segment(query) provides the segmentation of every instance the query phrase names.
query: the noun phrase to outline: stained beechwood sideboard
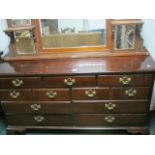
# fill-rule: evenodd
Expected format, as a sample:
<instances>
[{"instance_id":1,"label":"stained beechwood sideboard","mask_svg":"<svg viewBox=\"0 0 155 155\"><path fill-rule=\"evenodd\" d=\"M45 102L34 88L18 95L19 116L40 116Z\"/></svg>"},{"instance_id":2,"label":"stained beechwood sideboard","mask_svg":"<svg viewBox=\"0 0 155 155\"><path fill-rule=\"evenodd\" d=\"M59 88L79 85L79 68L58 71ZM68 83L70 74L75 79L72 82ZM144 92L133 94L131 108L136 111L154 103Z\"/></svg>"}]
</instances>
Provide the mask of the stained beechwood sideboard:
<instances>
[{"instance_id":1,"label":"stained beechwood sideboard","mask_svg":"<svg viewBox=\"0 0 155 155\"><path fill-rule=\"evenodd\" d=\"M148 134L149 118L149 110L154 80L155 64L151 56L147 55L139 56L123 56L99 58L84 58L70 59L48 60L23 60L4 62L0 62L0 98L3 111L4 111L7 124L7 134L13 134L23 132L29 129L65 129L80 130L84 129L115 130L115 129L126 130L134 134L139 133L144 134Z\"/></svg>"}]
</instances>

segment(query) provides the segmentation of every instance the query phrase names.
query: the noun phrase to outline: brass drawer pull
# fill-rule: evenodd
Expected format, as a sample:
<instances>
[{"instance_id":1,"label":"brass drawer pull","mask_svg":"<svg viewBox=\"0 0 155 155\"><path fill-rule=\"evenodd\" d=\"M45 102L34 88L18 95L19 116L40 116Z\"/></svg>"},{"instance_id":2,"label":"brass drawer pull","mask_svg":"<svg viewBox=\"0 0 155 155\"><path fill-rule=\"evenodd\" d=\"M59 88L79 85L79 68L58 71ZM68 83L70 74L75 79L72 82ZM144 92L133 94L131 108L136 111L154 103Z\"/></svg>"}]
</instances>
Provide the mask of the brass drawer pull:
<instances>
[{"instance_id":1,"label":"brass drawer pull","mask_svg":"<svg viewBox=\"0 0 155 155\"><path fill-rule=\"evenodd\" d=\"M34 119L36 122L42 122L46 119L42 116L38 115L39 116L35 116Z\"/></svg>"},{"instance_id":2,"label":"brass drawer pull","mask_svg":"<svg viewBox=\"0 0 155 155\"><path fill-rule=\"evenodd\" d=\"M109 110L114 110L116 106L116 104L114 103L106 103L105 106L106 109Z\"/></svg>"},{"instance_id":3,"label":"brass drawer pull","mask_svg":"<svg viewBox=\"0 0 155 155\"><path fill-rule=\"evenodd\" d=\"M69 77L66 79L64 79L64 83L68 86L73 86L75 84L76 80L73 78Z\"/></svg>"},{"instance_id":4,"label":"brass drawer pull","mask_svg":"<svg viewBox=\"0 0 155 155\"><path fill-rule=\"evenodd\" d=\"M125 94L129 96L130 97L135 96L137 92L135 89L129 88L131 89L125 90Z\"/></svg>"},{"instance_id":5,"label":"brass drawer pull","mask_svg":"<svg viewBox=\"0 0 155 155\"><path fill-rule=\"evenodd\" d=\"M51 99L53 99L57 96L57 92L52 91L48 91L47 93L46 91L46 96Z\"/></svg>"},{"instance_id":6,"label":"brass drawer pull","mask_svg":"<svg viewBox=\"0 0 155 155\"><path fill-rule=\"evenodd\" d=\"M21 87L19 86L23 85L23 81L18 79L14 79L16 80L12 80L12 84L16 87Z\"/></svg>"},{"instance_id":7,"label":"brass drawer pull","mask_svg":"<svg viewBox=\"0 0 155 155\"><path fill-rule=\"evenodd\" d=\"M113 116L105 116L105 118L104 118L107 123L111 123L115 121L115 117Z\"/></svg>"},{"instance_id":8,"label":"brass drawer pull","mask_svg":"<svg viewBox=\"0 0 155 155\"><path fill-rule=\"evenodd\" d=\"M130 83L132 79L130 78L132 77L124 76L119 78L119 82L124 85L126 85Z\"/></svg>"},{"instance_id":9,"label":"brass drawer pull","mask_svg":"<svg viewBox=\"0 0 155 155\"><path fill-rule=\"evenodd\" d=\"M33 104L29 106L32 108L31 109L35 111L37 111L41 109L41 105L37 104Z\"/></svg>"},{"instance_id":10,"label":"brass drawer pull","mask_svg":"<svg viewBox=\"0 0 155 155\"><path fill-rule=\"evenodd\" d=\"M96 91L91 89L85 91L85 95L90 98L92 98L96 96Z\"/></svg>"},{"instance_id":11,"label":"brass drawer pull","mask_svg":"<svg viewBox=\"0 0 155 155\"><path fill-rule=\"evenodd\" d=\"M20 96L20 92L13 91L9 93L10 97L14 99L18 98Z\"/></svg>"}]
</instances>

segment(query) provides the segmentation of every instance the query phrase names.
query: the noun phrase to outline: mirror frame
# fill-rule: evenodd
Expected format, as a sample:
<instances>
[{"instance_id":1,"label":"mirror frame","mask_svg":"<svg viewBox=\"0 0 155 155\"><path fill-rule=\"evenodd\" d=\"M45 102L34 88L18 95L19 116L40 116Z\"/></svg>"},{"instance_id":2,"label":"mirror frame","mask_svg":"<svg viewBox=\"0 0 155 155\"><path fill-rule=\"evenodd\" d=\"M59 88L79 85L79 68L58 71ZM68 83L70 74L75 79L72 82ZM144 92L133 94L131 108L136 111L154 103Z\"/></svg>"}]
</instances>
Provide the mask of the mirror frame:
<instances>
[{"instance_id":1,"label":"mirror frame","mask_svg":"<svg viewBox=\"0 0 155 155\"><path fill-rule=\"evenodd\" d=\"M45 59L74 58L85 58L115 56L144 55L148 55L149 53L145 47L143 45L143 40L140 34L143 23L143 21L139 19L121 19L123 20L115 19L105 19L106 21L106 42L105 46L97 46L77 47L61 48L57 48L43 49L42 46L42 41L40 27L40 19L31 19L31 26L13 27L12 27L11 23L11 19L7 19L8 25L8 29L4 31L11 39L10 41L10 47L14 50L9 52L5 57L5 60L30 60L41 59ZM128 25L132 24L136 25L138 29L136 29L135 48L133 49L114 49L114 34L115 30L113 29L115 24L116 25ZM28 54L18 55L16 51L15 50L15 46L16 46L14 42L11 42L14 39L12 33L17 30L19 29L23 30L28 29L32 32L32 36L34 40L34 42L36 53L34 54Z\"/></svg>"},{"instance_id":2,"label":"mirror frame","mask_svg":"<svg viewBox=\"0 0 155 155\"><path fill-rule=\"evenodd\" d=\"M48 53L46 54L53 53L55 54L60 53L78 53L76 52L80 53L89 52L106 51L110 49L111 41L111 31L110 20L108 19L106 19L106 41L105 46L98 47L94 46L80 47L74 47L56 48L52 48L44 49L42 45L41 33L40 28L40 23L39 19L37 20L35 20L36 32L37 48L40 54L41 53L45 54Z\"/></svg>"}]
</instances>

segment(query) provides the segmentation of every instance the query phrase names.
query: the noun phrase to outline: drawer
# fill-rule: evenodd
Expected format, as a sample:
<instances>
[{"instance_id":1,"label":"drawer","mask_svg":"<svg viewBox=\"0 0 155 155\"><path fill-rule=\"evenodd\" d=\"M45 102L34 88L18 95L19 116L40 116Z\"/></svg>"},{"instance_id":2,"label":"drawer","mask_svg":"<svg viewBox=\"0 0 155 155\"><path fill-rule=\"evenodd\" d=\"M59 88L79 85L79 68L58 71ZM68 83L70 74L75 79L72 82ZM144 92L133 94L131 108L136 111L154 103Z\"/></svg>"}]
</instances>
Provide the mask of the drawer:
<instances>
[{"instance_id":1,"label":"drawer","mask_svg":"<svg viewBox=\"0 0 155 155\"><path fill-rule=\"evenodd\" d=\"M75 115L74 118L74 125L77 126L82 126L93 127L98 126L102 127L111 126L142 126L147 124L147 115L143 114L108 114L110 115L102 114L82 114L80 115Z\"/></svg>"},{"instance_id":2,"label":"drawer","mask_svg":"<svg viewBox=\"0 0 155 155\"><path fill-rule=\"evenodd\" d=\"M68 126L72 125L72 119L71 115L8 115L6 116L8 125L25 126Z\"/></svg>"},{"instance_id":3,"label":"drawer","mask_svg":"<svg viewBox=\"0 0 155 155\"><path fill-rule=\"evenodd\" d=\"M78 87L83 87L92 86L96 86L96 77L94 76L67 76L69 77L65 76L63 77L44 77L43 80L43 87L50 88L66 87L73 87L71 86Z\"/></svg>"},{"instance_id":4,"label":"drawer","mask_svg":"<svg viewBox=\"0 0 155 155\"><path fill-rule=\"evenodd\" d=\"M69 89L36 89L34 90L35 100L42 101L68 101L70 100L70 96Z\"/></svg>"},{"instance_id":5,"label":"drawer","mask_svg":"<svg viewBox=\"0 0 155 155\"><path fill-rule=\"evenodd\" d=\"M13 90L15 89L11 90L12 89L8 90L7 89L5 90L0 90L0 97L1 101L29 101L33 100L33 93L32 91L28 89L20 90Z\"/></svg>"},{"instance_id":6,"label":"drawer","mask_svg":"<svg viewBox=\"0 0 155 155\"><path fill-rule=\"evenodd\" d=\"M75 100L98 100L105 99L109 99L109 88L73 88L72 91L72 99Z\"/></svg>"},{"instance_id":7,"label":"drawer","mask_svg":"<svg viewBox=\"0 0 155 155\"><path fill-rule=\"evenodd\" d=\"M43 114L70 114L72 113L71 104L70 102L63 102L58 101L56 102L3 102L2 105L3 103L3 108L6 114L32 114L36 113Z\"/></svg>"},{"instance_id":8,"label":"drawer","mask_svg":"<svg viewBox=\"0 0 155 155\"><path fill-rule=\"evenodd\" d=\"M89 114L98 114L115 113L123 113L121 114L130 113L147 113L148 109L148 100L135 100L117 101L112 101L108 100L110 101L77 101L73 102L73 109L74 113Z\"/></svg>"},{"instance_id":9,"label":"drawer","mask_svg":"<svg viewBox=\"0 0 155 155\"><path fill-rule=\"evenodd\" d=\"M146 74L140 75L134 74L132 75L99 75L98 78L98 85L101 86L151 86L152 80L152 75L150 74Z\"/></svg>"},{"instance_id":10,"label":"drawer","mask_svg":"<svg viewBox=\"0 0 155 155\"><path fill-rule=\"evenodd\" d=\"M111 99L149 99L150 92L151 88L145 87L131 87L133 88L129 87L125 87L127 88L112 88L111 93Z\"/></svg>"},{"instance_id":11,"label":"drawer","mask_svg":"<svg viewBox=\"0 0 155 155\"><path fill-rule=\"evenodd\" d=\"M0 78L0 89L11 89L16 88L14 89L19 88L39 88L41 84L41 79L38 77L15 77L13 78Z\"/></svg>"}]
</instances>

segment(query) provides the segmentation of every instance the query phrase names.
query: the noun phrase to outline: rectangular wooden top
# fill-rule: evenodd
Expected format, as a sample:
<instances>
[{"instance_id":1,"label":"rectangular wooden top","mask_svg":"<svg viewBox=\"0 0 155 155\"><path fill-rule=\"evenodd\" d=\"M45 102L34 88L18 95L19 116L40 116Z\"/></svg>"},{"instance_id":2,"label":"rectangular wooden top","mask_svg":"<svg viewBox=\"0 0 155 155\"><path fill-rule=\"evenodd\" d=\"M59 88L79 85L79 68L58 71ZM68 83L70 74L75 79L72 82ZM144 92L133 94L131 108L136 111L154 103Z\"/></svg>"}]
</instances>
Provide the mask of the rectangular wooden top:
<instances>
[{"instance_id":1,"label":"rectangular wooden top","mask_svg":"<svg viewBox=\"0 0 155 155\"><path fill-rule=\"evenodd\" d=\"M85 58L69 59L49 60L28 60L4 62L0 63L0 76L25 76L29 75L33 76L42 75L63 75L67 74L71 75L84 74L99 74L128 73L142 73L155 72L155 63L151 56L147 55L148 56L131 56L115 57L95 58Z\"/></svg>"}]
</instances>

